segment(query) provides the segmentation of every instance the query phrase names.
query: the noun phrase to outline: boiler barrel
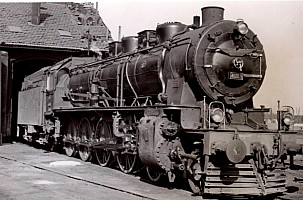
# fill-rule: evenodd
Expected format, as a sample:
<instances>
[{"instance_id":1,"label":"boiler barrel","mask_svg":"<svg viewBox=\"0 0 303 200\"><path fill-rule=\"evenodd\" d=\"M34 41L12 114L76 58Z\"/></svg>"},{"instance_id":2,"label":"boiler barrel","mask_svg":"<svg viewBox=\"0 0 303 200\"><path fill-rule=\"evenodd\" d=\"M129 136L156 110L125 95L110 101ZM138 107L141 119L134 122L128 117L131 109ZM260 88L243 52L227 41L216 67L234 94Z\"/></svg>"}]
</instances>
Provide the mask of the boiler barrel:
<instances>
[{"instance_id":1,"label":"boiler barrel","mask_svg":"<svg viewBox=\"0 0 303 200\"><path fill-rule=\"evenodd\" d=\"M120 73L123 74L123 97L127 98L139 96L155 96L162 92L161 84L158 73L158 61L160 52L157 53L137 56L130 59L130 60L125 57L123 61L119 60L109 66L98 71L98 77L101 86L105 88L112 97L116 97L117 83L118 77L121 81L122 75L119 76L118 70L120 69Z\"/></svg>"}]
</instances>

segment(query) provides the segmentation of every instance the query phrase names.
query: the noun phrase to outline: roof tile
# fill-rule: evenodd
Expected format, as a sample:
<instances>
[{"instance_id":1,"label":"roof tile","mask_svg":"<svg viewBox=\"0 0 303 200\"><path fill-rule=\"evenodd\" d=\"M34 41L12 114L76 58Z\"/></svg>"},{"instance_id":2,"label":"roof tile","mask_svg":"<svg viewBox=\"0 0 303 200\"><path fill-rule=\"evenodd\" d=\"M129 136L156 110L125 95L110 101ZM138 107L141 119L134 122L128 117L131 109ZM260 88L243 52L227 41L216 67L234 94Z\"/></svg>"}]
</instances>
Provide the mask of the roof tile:
<instances>
[{"instance_id":1,"label":"roof tile","mask_svg":"<svg viewBox=\"0 0 303 200\"><path fill-rule=\"evenodd\" d=\"M40 11L40 25L34 25L31 23L32 7L32 3L0 3L0 33L1 43L9 45L12 44L18 44L26 46L39 46L44 45L51 48L80 49L87 49L87 40L80 39L89 28L91 35L95 36L99 48L103 49L107 46L107 42L105 42L106 31L108 31L109 40L112 40L110 32L105 25L90 26L78 25L78 19L74 11L71 11L66 4L50 3L46 2L41 4ZM23 32L8 31L10 30L6 26L20 27ZM59 29L70 32L71 36L60 36Z\"/></svg>"}]
</instances>

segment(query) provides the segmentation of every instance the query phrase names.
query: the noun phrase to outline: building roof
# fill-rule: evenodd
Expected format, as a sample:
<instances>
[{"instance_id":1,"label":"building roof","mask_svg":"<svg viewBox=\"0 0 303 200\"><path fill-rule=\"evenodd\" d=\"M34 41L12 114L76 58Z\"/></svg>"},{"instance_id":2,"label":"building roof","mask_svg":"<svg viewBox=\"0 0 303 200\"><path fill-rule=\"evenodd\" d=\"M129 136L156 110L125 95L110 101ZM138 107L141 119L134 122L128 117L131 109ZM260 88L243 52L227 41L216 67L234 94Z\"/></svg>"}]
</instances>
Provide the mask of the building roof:
<instances>
[{"instance_id":1,"label":"building roof","mask_svg":"<svg viewBox=\"0 0 303 200\"><path fill-rule=\"evenodd\" d=\"M73 50L88 50L88 29L90 34L95 41L99 49L104 50L108 45L108 40L112 40L110 33L97 12L94 13L98 15L98 22L93 25L86 25L82 23L79 20L83 19L83 14L81 14L77 7L70 4L44 2L40 4L40 24L36 25L32 24L32 3L0 3L0 45L14 46L37 47L62 49Z\"/></svg>"}]
</instances>

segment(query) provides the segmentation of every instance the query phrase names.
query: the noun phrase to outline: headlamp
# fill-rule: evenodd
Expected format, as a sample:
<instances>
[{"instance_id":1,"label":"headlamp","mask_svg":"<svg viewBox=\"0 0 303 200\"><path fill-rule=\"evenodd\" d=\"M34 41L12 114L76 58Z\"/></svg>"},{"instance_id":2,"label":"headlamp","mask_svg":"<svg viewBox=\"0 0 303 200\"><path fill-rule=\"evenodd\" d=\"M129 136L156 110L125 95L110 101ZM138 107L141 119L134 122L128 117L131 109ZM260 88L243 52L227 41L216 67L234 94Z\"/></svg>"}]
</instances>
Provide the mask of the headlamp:
<instances>
[{"instance_id":1,"label":"headlamp","mask_svg":"<svg viewBox=\"0 0 303 200\"><path fill-rule=\"evenodd\" d=\"M240 34L242 35L246 35L248 32L248 25L242 20L238 20L236 24L235 30Z\"/></svg>"},{"instance_id":2,"label":"headlamp","mask_svg":"<svg viewBox=\"0 0 303 200\"><path fill-rule=\"evenodd\" d=\"M287 126L291 125L293 121L293 117L294 118L292 114L290 113L285 113L283 116L283 123Z\"/></svg>"},{"instance_id":3,"label":"headlamp","mask_svg":"<svg viewBox=\"0 0 303 200\"><path fill-rule=\"evenodd\" d=\"M224 114L223 110L222 110L219 108L214 108L213 110L212 108L211 115L212 120L216 123L219 123L223 121L224 119Z\"/></svg>"}]
</instances>

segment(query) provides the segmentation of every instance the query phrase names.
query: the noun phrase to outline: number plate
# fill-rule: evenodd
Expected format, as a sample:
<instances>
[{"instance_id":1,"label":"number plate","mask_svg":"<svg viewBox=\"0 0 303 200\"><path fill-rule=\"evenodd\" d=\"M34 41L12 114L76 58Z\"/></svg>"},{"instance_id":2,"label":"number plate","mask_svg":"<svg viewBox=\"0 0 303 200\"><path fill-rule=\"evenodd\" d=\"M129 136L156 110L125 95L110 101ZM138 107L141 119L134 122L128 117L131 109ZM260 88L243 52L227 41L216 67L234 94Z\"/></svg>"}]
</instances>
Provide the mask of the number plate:
<instances>
[{"instance_id":1,"label":"number plate","mask_svg":"<svg viewBox=\"0 0 303 200\"><path fill-rule=\"evenodd\" d=\"M229 72L229 77L228 78L232 80L243 80L243 73L233 72Z\"/></svg>"}]
</instances>

